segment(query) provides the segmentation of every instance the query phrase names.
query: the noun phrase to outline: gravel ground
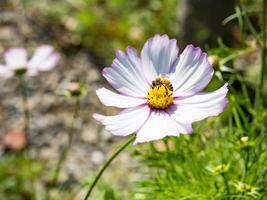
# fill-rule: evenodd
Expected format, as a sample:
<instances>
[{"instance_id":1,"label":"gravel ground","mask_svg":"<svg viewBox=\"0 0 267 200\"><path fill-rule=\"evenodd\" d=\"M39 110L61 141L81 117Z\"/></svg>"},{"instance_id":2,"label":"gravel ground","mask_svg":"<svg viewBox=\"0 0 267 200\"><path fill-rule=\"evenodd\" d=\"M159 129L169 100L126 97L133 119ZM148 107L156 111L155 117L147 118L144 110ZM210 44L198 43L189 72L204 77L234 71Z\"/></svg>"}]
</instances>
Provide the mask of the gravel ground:
<instances>
[{"instance_id":1,"label":"gravel ground","mask_svg":"<svg viewBox=\"0 0 267 200\"><path fill-rule=\"evenodd\" d=\"M32 155L47 161L48 169L53 167L67 139L67 129L71 122L75 103L74 100L64 98L56 95L56 91L66 86L69 81L78 79L88 86L88 94L82 99L80 117L76 122L75 135L74 142L67 159L63 168L63 172L60 179L63 181L73 176L76 180L81 180L87 175L99 168L111 153L118 145L118 143L123 142L121 138L116 138L103 129L104 128L91 117L94 112L107 113L114 113L114 109L107 110L99 102L95 94L96 89L106 84L101 75L100 69L93 64L91 57L87 50L80 48L72 56L62 56L59 66L55 70L42 74L37 77L27 79L27 84L29 96L29 107L31 111L31 123L30 148ZM15 1L11 4L1 0L0 3L0 50L1 56L5 49L14 46L23 46L31 49L43 43L51 43L61 50L63 42L54 38L49 38L53 33L46 34L48 27L43 24L36 24L36 19L29 13L25 11L18 1ZM1 89L0 94L0 109L1 113L0 118L0 135L3 135L12 130L23 130L22 106L19 88L19 82L16 78L9 80L1 80L0 85ZM129 174L128 169L134 162L130 158L126 151L118 159L106 175L106 177L112 177L116 176L122 187L127 187L125 180L125 174ZM67 33L61 38L68 38L71 42L71 36ZM64 49L68 48L68 44L64 44ZM132 178L135 179L134 172Z\"/></svg>"}]
</instances>

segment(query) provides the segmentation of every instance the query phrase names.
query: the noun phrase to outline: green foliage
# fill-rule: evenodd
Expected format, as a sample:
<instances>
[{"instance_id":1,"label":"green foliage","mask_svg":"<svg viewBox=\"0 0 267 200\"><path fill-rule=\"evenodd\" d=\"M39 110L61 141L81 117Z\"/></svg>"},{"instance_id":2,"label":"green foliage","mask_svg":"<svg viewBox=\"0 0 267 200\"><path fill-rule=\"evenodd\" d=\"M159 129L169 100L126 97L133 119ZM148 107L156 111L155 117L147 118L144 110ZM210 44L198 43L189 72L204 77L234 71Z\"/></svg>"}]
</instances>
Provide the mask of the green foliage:
<instances>
[{"instance_id":1,"label":"green foliage","mask_svg":"<svg viewBox=\"0 0 267 200\"><path fill-rule=\"evenodd\" d=\"M35 181L40 175L43 170L43 164L40 162L31 158L25 154L19 154L8 154L1 157L0 164L0 194L1 200L5 200L6 199L11 200L30 199L35 199L35 196L33 188L35 188Z\"/></svg>"},{"instance_id":2,"label":"green foliage","mask_svg":"<svg viewBox=\"0 0 267 200\"><path fill-rule=\"evenodd\" d=\"M177 35L179 28L177 21L177 13L179 1L175 0L150 0L152 1L138 0L133 1L125 0L71 0L67 1L63 0L56 0L58 1L48 0L44 1L43 4L34 0L29 3L30 9L34 5L53 21L55 23L61 23L86 46L102 58L106 64L109 64L114 56L114 51L118 49L125 49L126 46L131 45L140 47L147 38L157 33L168 33L168 35L172 37ZM46 4L52 4L52 7L47 7Z\"/></svg>"}]
</instances>

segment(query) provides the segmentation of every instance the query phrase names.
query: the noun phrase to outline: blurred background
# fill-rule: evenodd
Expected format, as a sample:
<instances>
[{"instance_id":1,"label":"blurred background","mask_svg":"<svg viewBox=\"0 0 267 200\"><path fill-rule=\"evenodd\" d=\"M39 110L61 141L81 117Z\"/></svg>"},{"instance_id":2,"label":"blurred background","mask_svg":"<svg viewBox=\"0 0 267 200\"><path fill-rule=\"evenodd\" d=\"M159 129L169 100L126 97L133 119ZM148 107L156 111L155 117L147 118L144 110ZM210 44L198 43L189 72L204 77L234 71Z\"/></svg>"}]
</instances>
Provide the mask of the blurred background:
<instances>
[{"instance_id":1,"label":"blurred background","mask_svg":"<svg viewBox=\"0 0 267 200\"><path fill-rule=\"evenodd\" d=\"M78 81L87 86L88 92L82 99L79 117L75 124L75 134L74 141L59 178L60 188L54 188L49 190L50 199L80 199L84 194L86 187L97 170L123 139L113 136L91 117L94 112L112 114L118 110L102 106L95 95L95 90L100 87L109 87L101 75L101 69L110 65L118 49L124 50L130 45L140 50L147 39L156 34L168 34L170 38L176 38L181 52L188 43L198 46L216 56L213 64L217 71L217 76L210 88L217 88L222 82L223 69L235 69L241 74L246 74L249 80L254 80L259 67L259 50L248 26L235 14L240 12L241 4L249 13L249 18L256 32L260 32L260 21L258 14L261 8L260 1L250 0L139 0L0 0L0 53L11 47L25 47L31 51L40 44L52 44L61 54L61 60L59 66L53 71L41 74L38 78L31 78L27 79L29 96L29 107L31 111L31 134L28 142L23 137L23 122L18 80L14 79L0 82L0 199L5 200L19 200L44 199L51 172L61 151L67 140L67 130L70 125L75 105L74 99L68 99L57 95L57 91L65 88L69 81ZM130 155L136 153L133 149L123 153L113 164L104 176L93 199L142 199L141 195L134 198L135 182L145 175L139 174L140 158ZM30 157L20 154L27 142L29 145ZM218 62L220 58L227 58L221 70ZM156 147L161 149L164 144L157 142ZM239 90L240 84L235 82L235 87ZM34 188L35 194L30 190ZM230 79L229 73L226 79ZM228 57L234 55L233 59ZM235 61L231 60L238 57Z\"/></svg>"}]
</instances>

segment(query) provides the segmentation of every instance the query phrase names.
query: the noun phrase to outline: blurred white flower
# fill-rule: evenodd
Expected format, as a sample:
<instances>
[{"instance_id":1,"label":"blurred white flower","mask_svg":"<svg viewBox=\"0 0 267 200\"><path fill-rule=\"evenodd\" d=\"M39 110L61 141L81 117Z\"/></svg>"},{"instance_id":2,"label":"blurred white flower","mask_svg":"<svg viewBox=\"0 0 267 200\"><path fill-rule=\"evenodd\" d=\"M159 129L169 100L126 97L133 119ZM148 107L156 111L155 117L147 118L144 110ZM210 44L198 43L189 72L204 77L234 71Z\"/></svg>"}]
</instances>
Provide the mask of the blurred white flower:
<instances>
[{"instance_id":1,"label":"blurred white flower","mask_svg":"<svg viewBox=\"0 0 267 200\"><path fill-rule=\"evenodd\" d=\"M200 92L205 88L212 78L214 71L207 58L207 54L202 52L200 48L195 48L189 44L179 56L176 39L171 39L166 35L157 35L148 40L144 46L139 57L135 49L130 47L127 48L125 53L118 51L111 67L108 67L103 70L103 75L118 93L116 93L104 88L98 89L96 92L101 102L107 106L111 106L125 109L115 116L105 116L98 114L94 114L94 118L103 123L108 131L119 136L126 136L132 133L136 134L135 144L150 141L161 139L167 136L179 136L179 134L185 134L192 133L192 122L201 120L210 116L215 116L221 113L227 104L226 94L228 90L226 84L216 91L208 93Z\"/></svg>"},{"instance_id":2,"label":"blurred white flower","mask_svg":"<svg viewBox=\"0 0 267 200\"><path fill-rule=\"evenodd\" d=\"M0 77L8 79L16 75L21 76L21 75L34 76L38 74L38 72L43 71L47 71L53 69L59 61L60 57L59 53L55 52L53 47L49 45L42 45L37 48L34 53L31 59L28 60L27 55L28 57L26 49L22 48L12 48L8 50L4 53L4 56L5 64L3 65L0 64Z\"/></svg>"}]
</instances>

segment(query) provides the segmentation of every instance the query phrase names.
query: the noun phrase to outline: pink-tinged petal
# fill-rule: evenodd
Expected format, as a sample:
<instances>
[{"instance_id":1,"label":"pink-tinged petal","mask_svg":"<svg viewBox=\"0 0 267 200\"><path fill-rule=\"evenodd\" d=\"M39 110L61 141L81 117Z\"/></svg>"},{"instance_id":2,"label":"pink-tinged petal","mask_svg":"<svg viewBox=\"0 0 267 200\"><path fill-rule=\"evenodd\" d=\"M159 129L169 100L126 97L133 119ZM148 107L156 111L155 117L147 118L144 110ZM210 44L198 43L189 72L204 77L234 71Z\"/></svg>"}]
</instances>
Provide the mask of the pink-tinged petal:
<instances>
[{"instance_id":1,"label":"pink-tinged petal","mask_svg":"<svg viewBox=\"0 0 267 200\"><path fill-rule=\"evenodd\" d=\"M35 50L34 54L28 64L31 68L36 68L45 61L46 61L47 58L52 55L52 54L54 50L54 48L52 46L48 45L43 45L39 47Z\"/></svg>"},{"instance_id":2,"label":"pink-tinged petal","mask_svg":"<svg viewBox=\"0 0 267 200\"><path fill-rule=\"evenodd\" d=\"M0 78L7 79L11 78L14 74L12 70L11 70L5 66L0 65Z\"/></svg>"},{"instance_id":3,"label":"pink-tinged petal","mask_svg":"<svg viewBox=\"0 0 267 200\"><path fill-rule=\"evenodd\" d=\"M192 124L187 122L181 122L177 121L174 119L173 119L176 123L177 130L178 130L180 134L191 134L193 131Z\"/></svg>"},{"instance_id":4,"label":"pink-tinged petal","mask_svg":"<svg viewBox=\"0 0 267 200\"><path fill-rule=\"evenodd\" d=\"M201 120L210 116L215 116L219 115L223 111L227 104L226 94L228 93L227 84L226 84L219 89L213 92L207 93L201 93L188 97L178 98L174 100L175 106L169 109L173 109L172 116L176 121L184 122L188 122L187 123Z\"/></svg>"},{"instance_id":5,"label":"pink-tinged petal","mask_svg":"<svg viewBox=\"0 0 267 200\"><path fill-rule=\"evenodd\" d=\"M97 114L94 114L93 117L104 125L105 125L107 130L111 132L113 134L119 136L126 136L136 132L140 127L144 124L148 117L150 112L150 108L147 106L138 106L140 107L135 107L126 109L117 115L113 116L105 116Z\"/></svg>"},{"instance_id":6,"label":"pink-tinged petal","mask_svg":"<svg viewBox=\"0 0 267 200\"><path fill-rule=\"evenodd\" d=\"M58 63L60 59L60 54L56 53L53 53L52 55L47 58L44 62L40 63L39 67L38 65L38 70L43 71L48 71L54 68Z\"/></svg>"},{"instance_id":7,"label":"pink-tinged petal","mask_svg":"<svg viewBox=\"0 0 267 200\"><path fill-rule=\"evenodd\" d=\"M107 80L115 89L121 93L129 96L140 97L145 97L147 92L148 91L150 87L149 83L145 80L144 75L141 69L140 59L138 58L136 50L130 47L128 47L125 54L121 51L118 51L114 60L112 64L112 67L108 67L103 70L103 75Z\"/></svg>"},{"instance_id":8,"label":"pink-tinged petal","mask_svg":"<svg viewBox=\"0 0 267 200\"><path fill-rule=\"evenodd\" d=\"M96 93L100 100L102 104L106 105L107 106L111 106L121 108L128 108L138 106L144 104L146 104L146 99L144 98L136 98L119 94L113 92L105 88L101 88L96 91Z\"/></svg>"},{"instance_id":9,"label":"pink-tinged petal","mask_svg":"<svg viewBox=\"0 0 267 200\"><path fill-rule=\"evenodd\" d=\"M32 77L38 75L38 70L36 69L29 68L27 71L26 75Z\"/></svg>"},{"instance_id":10,"label":"pink-tinged petal","mask_svg":"<svg viewBox=\"0 0 267 200\"><path fill-rule=\"evenodd\" d=\"M182 129L176 121L174 121L168 113L164 111L157 110L153 110L144 125L138 130L134 144L152 141L161 139L167 136L179 136L180 132L178 128Z\"/></svg>"},{"instance_id":11,"label":"pink-tinged petal","mask_svg":"<svg viewBox=\"0 0 267 200\"><path fill-rule=\"evenodd\" d=\"M212 78L214 71L211 65L208 60L206 53L203 53L200 48L195 48L191 45L188 45L182 53L179 58L175 71L170 77L171 82L174 88L174 96L180 97L183 96L189 96L198 92L199 92L205 88Z\"/></svg>"},{"instance_id":12,"label":"pink-tinged petal","mask_svg":"<svg viewBox=\"0 0 267 200\"><path fill-rule=\"evenodd\" d=\"M7 50L4 55L5 63L6 61L6 66L10 68L11 69L15 69L23 67L25 67L27 63L27 51L23 48L12 48L8 50Z\"/></svg>"},{"instance_id":13,"label":"pink-tinged petal","mask_svg":"<svg viewBox=\"0 0 267 200\"><path fill-rule=\"evenodd\" d=\"M177 43L175 39L170 40L168 36L166 35L155 35L154 37L149 39L145 44L141 52L141 57L142 67L145 74L149 83L150 83L159 75L165 75L173 71L173 65L178 58L178 48Z\"/></svg>"}]
</instances>

